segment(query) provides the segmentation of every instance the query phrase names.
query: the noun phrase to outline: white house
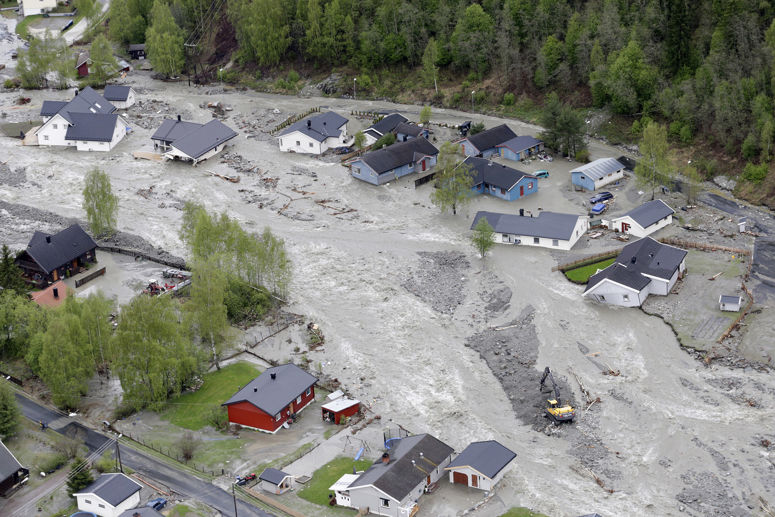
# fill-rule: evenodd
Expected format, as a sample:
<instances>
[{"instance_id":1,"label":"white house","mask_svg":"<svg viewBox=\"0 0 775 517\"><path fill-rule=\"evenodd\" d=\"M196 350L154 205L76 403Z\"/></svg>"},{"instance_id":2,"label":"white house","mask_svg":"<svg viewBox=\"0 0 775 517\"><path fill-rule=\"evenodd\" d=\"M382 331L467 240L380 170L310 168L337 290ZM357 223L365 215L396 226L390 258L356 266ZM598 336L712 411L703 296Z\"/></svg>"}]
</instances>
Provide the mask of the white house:
<instances>
[{"instance_id":1,"label":"white house","mask_svg":"<svg viewBox=\"0 0 775 517\"><path fill-rule=\"evenodd\" d=\"M77 499L78 510L91 512L101 517L117 517L123 512L139 505L141 485L122 473L101 474L96 481L81 491L72 495Z\"/></svg>"},{"instance_id":2,"label":"white house","mask_svg":"<svg viewBox=\"0 0 775 517\"><path fill-rule=\"evenodd\" d=\"M487 491L491 491L502 478L506 471L506 467L516 457L516 453L494 440L475 442L468 445L445 469L449 474L450 483L459 484Z\"/></svg>"},{"instance_id":3,"label":"white house","mask_svg":"<svg viewBox=\"0 0 775 517\"><path fill-rule=\"evenodd\" d=\"M222 151L230 140L237 136L236 132L215 118L204 124L182 121L179 115L177 120L165 119L160 127L154 133L151 138L154 143L154 148L163 151L163 158L170 160L178 159L192 162L194 165L215 155Z\"/></svg>"},{"instance_id":4,"label":"white house","mask_svg":"<svg viewBox=\"0 0 775 517\"><path fill-rule=\"evenodd\" d=\"M650 294L666 296L686 270L685 259L687 252L678 248L660 243L649 237L645 237L624 247L614 263L590 277L583 295L597 302L629 307L640 306Z\"/></svg>"},{"instance_id":5,"label":"white house","mask_svg":"<svg viewBox=\"0 0 775 517\"><path fill-rule=\"evenodd\" d=\"M293 152L311 154L321 154L330 148L346 145L349 140L347 133L347 126L348 120L335 112L326 112L298 121L287 128L278 136L280 150L284 152Z\"/></svg>"},{"instance_id":6,"label":"white house","mask_svg":"<svg viewBox=\"0 0 775 517\"><path fill-rule=\"evenodd\" d=\"M70 102L54 101L44 101L40 114L44 122L36 131L38 145L74 147L81 151L109 151L123 139L128 129L127 121L115 113L116 107L89 86L80 92L76 91L75 97Z\"/></svg>"},{"instance_id":7,"label":"white house","mask_svg":"<svg viewBox=\"0 0 775 517\"><path fill-rule=\"evenodd\" d=\"M374 464L361 474L345 474L329 489L334 492L337 504L357 509L368 509L368 513L393 517L413 517L418 509L417 502L429 485L438 481L444 474L444 469L450 462L453 449L429 434L422 434L404 438L393 444L391 448L383 454L382 461Z\"/></svg>"},{"instance_id":8,"label":"white house","mask_svg":"<svg viewBox=\"0 0 775 517\"><path fill-rule=\"evenodd\" d=\"M384 117L363 131L365 138L365 146L369 146L373 144L383 136L388 133L392 132L402 123L408 122L408 119L399 113L393 113Z\"/></svg>"},{"instance_id":9,"label":"white house","mask_svg":"<svg viewBox=\"0 0 775 517\"><path fill-rule=\"evenodd\" d=\"M662 200L653 200L643 204L628 212L622 215L603 222L608 228L620 232L630 234L636 237L645 237L666 226L672 223L672 217L675 211Z\"/></svg>"},{"instance_id":10,"label":"white house","mask_svg":"<svg viewBox=\"0 0 775 517\"><path fill-rule=\"evenodd\" d=\"M118 109L126 109L132 106L136 101L136 92L130 86L110 85L106 85L104 91L103 96L109 101Z\"/></svg>"},{"instance_id":11,"label":"white house","mask_svg":"<svg viewBox=\"0 0 775 517\"><path fill-rule=\"evenodd\" d=\"M613 158L601 158L572 170L571 171L572 184L578 188L582 188L590 191L594 191L605 185L615 182L624 177L625 166L617 160Z\"/></svg>"},{"instance_id":12,"label":"white house","mask_svg":"<svg viewBox=\"0 0 775 517\"><path fill-rule=\"evenodd\" d=\"M587 216L571 214L565 214L543 211L536 217L512 214L506 214L481 211L476 214L471 227L472 231L481 218L485 218L494 230L494 242L528 246L535 246L566 250L570 250L584 233L588 230L589 220Z\"/></svg>"},{"instance_id":13,"label":"white house","mask_svg":"<svg viewBox=\"0 0 775 517\"><path fill-rule=\"evenodd\" d=\"M57 4L57 0L18 0L18 3L21 5L23 17L33 15L42 14L56 8Z\"/></svg>"}]
</instances>

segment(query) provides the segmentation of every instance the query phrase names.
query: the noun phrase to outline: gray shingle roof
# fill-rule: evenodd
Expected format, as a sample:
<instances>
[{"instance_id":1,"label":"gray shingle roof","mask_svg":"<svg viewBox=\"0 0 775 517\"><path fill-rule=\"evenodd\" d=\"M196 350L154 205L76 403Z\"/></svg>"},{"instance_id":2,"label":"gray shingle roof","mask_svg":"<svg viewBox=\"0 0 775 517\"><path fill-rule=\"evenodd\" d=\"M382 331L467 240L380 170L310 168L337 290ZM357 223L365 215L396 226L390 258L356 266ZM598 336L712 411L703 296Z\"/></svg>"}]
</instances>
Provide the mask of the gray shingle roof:
<instances>
[{"instance_id":1,"label":"gray shingle roof","mask_svg":"<svg viewBox=\"0 0 775 517\"><path fill-rule=\"evenodd\" d=\"M481 158L473 157L468 157L462 162L469 165L476 174L472 185L476 186L485 183L509 190L515 186L522 178L526 177L536 179L535 177L521 171Z\"/></svg>"},{"instance_id":2,"label":"gray shingle roof","mask_svg":"<svg viewBox=\"0 0 775 517\"><path fill-rule=\"evenodd\" d=\"M453 449L428 433L402 438L389 452L391 461L385 465L380 459L370 467L350 485L348 489L372 485L400 502L434 469L453 453Z\"/></svg>"},{"instance_id":3,"label":"gray shingle roof","mask_svg":"<svg viewBox=\"0 0 775 517\"><path fill-rule=\"evenodd\" d=\"M569 240L573 234L573 230L580 216L573 214L564 214L544 211L540 212L538 217L521 216L513 214L505 214L481 211L476 214L471 226L473 230L481 217L485 217L496 233L537 237L564 240Z\"/></svg>"},{"instance_id":4,"label":"gray shingle roof","mask_svg":"<svg viewBox=\"0 0 775 517\"><path fill-rule=\"evenodd\" d=\"M79 225L75 224L54 235L46 234L42 232L35 232L25 251L45 272L49 273L62 265L70 262L90 250L96 248L96 243ZM46 237L50 237L50 242L46 242Z\"/></svg>"},{"instance_id":5,"label":"gray shingle roof","mask_svg":"<svg viewBox=\"0 0 775 517\"><path fill-rule=\"evenodd\" d=\"M687 251L668 245L663 244L649 237L646 237L625 246L617 259L621 263L627 265L629 269L636 269L645 274L665 280L670 279L686 256Z\"/></svg>"},{"instance_id":6,"label":"gray shingle roof","mask_svg":"<svg viewBox=\"0 0 775 517\"><path fill-rule=\"evenodd\" d=\"M0 482L17 472L23 467L5 445L0 440Z\"/></svg>"},{"instance_id":7,"label":"gray shingle roof","mask_svg":"<svg viewBox=\"0 0 775 517\"><path fill-rule=\"evenodd\" d=\"M80 52L77 58L76 63L76 68L78 68L83 64L89 61L90 61L90 52L87 50Z\"/></svg>"},{"instance_id":8,"label":"gray shingle roof","mask_svg":"<svg viewBox=\"0 0 775 517\"><path fill-rule=\"evenodd\" d=\"M341 133L340 128L349 121L337 113L329 111L299 121L293 124L283 131L279 136L282 136L293 132L298 131L319 142L321 142L330 137L338 138Z\"/></svg>"},{"instance_id":9,"label":"gray shingle roof","mask_svg":"<svg viewBox=\"0 0 775 517\"><path fill-rule=\"evenodd\" d=\"M52 116L58 113L64 106L69 103L66 101L44 101L41 108L40 115L43 116Z\"/></svg>"},{"instance_id":10,"label":"gray shingle roof","mask_svg":"<svg viewBox=\"0 0 775 517\"><path fill-rule=\"evenodd\" d=\"M503 124L476 134L467 136L467 140L477 148L481 152L513 139L517 136L507 125Z\"/></svg>"},{"instance_id":11,"label":"gray shingle roof","mask_svg":"<svg viewBox=\"0 0 775 517\"><path fill-rule=\"evenodd\" d=\"M370 126L366 131L372 130L376 132L378 138L380 136L392 131L401 123L408 121L408 119L399 113L393 113L386 116L376 123Z\"/></svg>"},{"instance_id":12,"label":"gray shingle roof","mask_svg":"<svg viewBox=\"0 0 775 517\"><path fill-rule=\"evenodd\" d=\"M447 469L467 466L492 479L516 457L515 453L498 442L493 440L488 441L474 442L470 444L448 465Z\"/></svg>"},{"instance_id":13,"label":"gray shingle roof","mask_svg":"<svg viewBox=\"0 0 775 517\"><path fill-rule=\"evenodd\" d=\"M719 301L720 303L729 304L737 304L742 302L742 298L740 296L722 295L721 294Z\"/></svg>"},{"instance_id":14,"label":"gray shingle roof","mask_svg":"<svg viewBox=\"0 0 775 517\"><path fill-rule=\"evenodd\" d=\"M395 133L400 133L416 137L421 135L424 128L416 124L404 122L397 125L395 129Z\"/></svg>"},{"instance_id":15,"label":"gray shingle roof","mask_svg":"<svg viewBox=\"0 0 775 517\"><path fill-rule=\"evenodd\" d=\"M93 494L115 507L141 489L139 484L124 474L118 473L101 474L96 481L81 491L73 495L86 494Z\"/></svg>"},{"instance_id":16,"label":"gray shingle roof","mask_svg":"<svg viewBox=\"0 0 775 517\"><path fill-rule=\"evenodd\" d=\"M616 262L589 278L585 292L586 292L598 285L603 280L607 279L635 290L640 291L648 285L651 280L636 270L628 268L626 265Z\"/></svg>"},{"instance_id":17,"label":"gray shingle roof","mask_svg":"<svg viewBox=\"0 0 775 517\"><path fill-rule=\"evenodd\" d=\"M179 150L188 156L195 159L200 157L207 152L237 136L236 132L216 119L212 120L177 139L171 142L171 146Z\"/></svg>"},{"instance_id":18,"label":"gray shingle roof","mask_svg":"<svg viewBox=\"0 0 775 517\"><path fill-rule=\"evenodd\" d=\"M144 43L142 44L131 44L128 46L128 50L131 51L145 50L145 45Z\"/></svg>"},{"instance_id":19,"label":"gray shingle roof","mask_svg":"<svg viewBox=\"0 0 775 517\"><path fill-rule=\"evenodd\" d=\"M99 114L109 114L115 112L116 108L104 97L90 87L86 87L77 94L71 101L61 104L58 113L70 123L73 124L70 113ZM58 101L45 101L41 110L41 116L50 116L43 112L44 107L48 113L54 107L53 103Z\"/></svg>"},{"instance_id":20,"label":"gray shingle roof","mask_svg":"<svg viewBox=\"0 0 775 517\"><path fill-rule=\"evenodd\" d=\"M226 401L223 405L229 405L244 401L249 402L271 416L275 415L290 404L294 400L317 382L317 378L293 364L286 364L269 368ZM276 379L271 378L272 373L276 374Z\"/></svg>"},{"instance_id":21,"label":"gray shingle roof","mask_svg":"<svg viewBox=\"0 0 775 517\"><path fill-rule=\"evenodd\" d=\"M275 485L279 485L289 474L277 469L273 468L267 468L259 475L259 479L266 481Z\"/></svg>"},{"instance_id":22,"label":"gray shingle roof","mask_svg":"<svg viewBox=\"0 0 775 517\"><path fill-rule=\"evenodd\" d=\"M594 161L576 168L571 171L571 174L576 173L582 173L594 180L598 180L611 173L626 168L619 161L613 158L601 158Z\"/></svg>"},{"instance_id":23,"label":"gray shingle roof","mask_svg":"<svg viewBox=\"0 0 775 517\"><path fill-rule=\"evenodd\" d=\"M498 145L498 147L505 147L517 153L518 153L536 146L544 142L531 136L517 136L503 143Z\"/></svg>"},{"instance_id":24,"label":"gray shingle roof","mask_svg":"<svg viewBox=\"0 0 775 517\"><path fill-rule=\"evenodd\" d=\"M617 218L629 216L642 227L645 228L676 212L667 205L664 201L657 199L643 204Z\"/></svg>"},{"instance_id":25,"label":"gray shingle roof","mask_svg":"<svg viewBox=\"0 0 775 517\"><path fill-rule=\"evenodd\" d=\"M163 141L168 144L201 127L201 124L172 119L164 119L162 124L154 133L151 137L152 140L158 140Z\"/></svg>"},{"instance_id":26,"label":"gray shingle roof","mask_svg":"<svg viewBox=\"0 0 775 517\"><path fill-rule=\"evenodd\" d=\"M65 139L70 140L92 141L111 142L118 117L117 114L71 113L70 114L70 121L71 125L67 128Z\"/></svg>"},{"instance_id":27,"label":"gray shingle roof","mask_svg":"<svg viewBox=\"0 0 775 517\"><path fill-rule=\"evenodd\" d=\"M396 143L390 146L364 154L360 159L378 174L381 174L402 166L416 161L424 156L433 156L438 154L438 149L426 139L422 138L416 138L404 142Z\"/></svg>"},{"instance_id":28,"label":"gray shingle roof","mask_svg":"<svg viewBox=\"0 0 775 517\"><path fill-rule=\"evenodd\" d=\"M128 86L114 85L106 85L104 91L103 96L110 101L126 101L128 98L131 89L132 88Z\"/></svg>"}]
</instances>

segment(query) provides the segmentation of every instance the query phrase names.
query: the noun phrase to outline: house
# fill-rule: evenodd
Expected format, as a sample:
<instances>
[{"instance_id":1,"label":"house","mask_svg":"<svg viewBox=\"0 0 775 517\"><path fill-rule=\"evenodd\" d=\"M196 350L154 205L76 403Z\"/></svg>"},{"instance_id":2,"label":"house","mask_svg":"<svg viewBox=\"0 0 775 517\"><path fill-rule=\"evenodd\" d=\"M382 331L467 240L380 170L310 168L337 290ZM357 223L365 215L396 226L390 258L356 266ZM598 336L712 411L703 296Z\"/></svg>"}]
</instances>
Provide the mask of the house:
<instances>
[{"instance_id":1,"label":"house","mask_svg":"<svg viewBox=\"0 0 775 517\"><path fill-rule=\"evenodd\" d=\"M299 121L286 128L279 136L279 142L280 150L284 152L294 152L320 155L330 148L346 145L349 139L347 132L347 127L348 120L335 112L325 112Z\"/></svg>"},{"instance_id":2,"label":"house","mask_svg":"<svg viewBox=\"0 0 775 517\"><path fill-rule=\"evenodd\" d=\"M106 85L104 91L103 96L109 101L118 109L126 109L134 105L136 98L136 92L130 86Z\"/></svg>"},{"instance_id":3,"label":"house","mask_svg":"<svg viewBox=\"0 0 775 517\"><path fill-rule=\"evenodd\" d=\"M179 115L177 120L165 119L160 127L154 133L151 138L154 143L154 148L162 151L165 159L172 160L176 159L191 161L194 165L215 155L224 149L227 142L237 136L236 132L217 119L213 119L204 124L182 121Z\"/></svg>"},{"instance_id":4,"label":"house","mask_svg":"<svg viewBox=\"0 0 775 517\"><path fill-rule=\"evenodd\" d=\"M494 440L470 443L445 469L449 474L449 482L457 484L461 484L487 491L491 491L504 475L507 465L516 457L516 453Z\"/></svg>"},{"instance_id":5,"label":"house","mask_svg":"<svg viewBox=\"0 0 775 517\"><path fill-rule=\"evenodd\" d=\"M741 308L743 299L739 296L720 295L719 300L719 307L721 311L739 312Z\"/></svg>"},{"instance_id":6,"label":"house","mask_svg":"<svg viewBox=\"0 0 775 517\"><path fill-rule=\"evenodd\" d=\"M396 126L395 130L396 136L396 140L399 142L404 142L410 139L419 137L428 138L429 134L428 129L413 123L403 122Z\"/></svg>"},{"instance_id":7,"label":"house","mask_svg":"<svg viewBox=\"0 0 775 517\"><path fill-rule=\"evenodd\" d=\"M31 299L40 306L52 308L61 305L68 296L69 292L67 286L62 280L58 280L46 288L39 291L34 292L30 294Z\"/></svg>"},{"instance_id":8,"label":"house","mask_svg":"<svg viewBox=\"0 0 775 517\"><path fill-rule=\"evenodd\" d=\"M402 123L408 122L408 119L402 115L397 113L393 113L384 117L363 131L365 138L365 145L369 146L373 144L383 136L388 133L394 132L397 126Z\"/></svg>"},{"instance_id":9,"label":"house","mask_svg":"<svg viewBox=\"0 0 775 517\"><path fill-rule=\"evenodd\" d=\"M35 131L39 145L52 146L74 146L80 151L110 151L126 134L129 125L123 118L115 113L116 107L89 86L81 91L76 90L75 96L71 101L64 103L60 101L44 101L40 113L44 123Z\"/></svg>"},{"instance_id":10,"label":"house","mask_svg":"<svg viewBox=\"0 0 775 517\"><path fill-rule=\"evenodd\" d=\"M591 276L583 296L598 302L628 307L640 306L650 294L667 296L680 277L684 274L686 268L685 263L686 251L669 245L663 244L649 237L645 237L624 247L613 264Z\"/></svg>"},{"instance_id":11,"label":"house","mask_svg":"<svg viewBox=\"0 0 775 517\"><path fill-rule=\"evenodd\" d=\"M22 270L27 280L39 286L47 286L50 282L55 282L71 274L76 274L85 265L96 262L96 243L77 223L53 235L37 231L33 235L26 248L16 259L16 263Z\"/></svg>"},{"instance_id":12,"label":"house","mask_svg":"<svg viewBox=\"0 0 775 517\"><path fill-rule=\"evenodd\" d=\"M592 191L623 178L625 166L617 160L613 158L601 158L572 170L571 171L572 184L579 189L584 189Z\"/></svg>"},{"instance_id":13,"label":"house","mask_svg":"<svg viewBox=\"0 0 775 517\"><path fill-rule=\"evenodd\" d=\"M453 449L428 433L403 438L392 444L390 449L375 463L365 471L359 474L346 474L330 488L335 494L337 504L357 509L368 508L370 513L394 517L409 517L415 515L418 509L417 502L428 486L438 481L444 474L444 469L450 462Z\"/></svg>"},{"instance_id":14,"label":"house","mask_svg":"<svg viewBox=\"0 0 775 517\"><path fill-rule=\"evenodd\" d=\"M259 484L262 489L273 494L279 495L286 492L292 488L294 478L293 476L275 468L266 468L259 476Z\"/></svg>"},{"instance_id":15,"label":"house","mask_svg":"<svg viewBox=\"0 0 775 517\"><path fill-rule=\"evenodd\" d=\"M352 176L358 179L377 185L383 184L414 172L423 172L431 168L436 164L438 149L425 138L414 138L404 142L400 142L378 150L366 153L356 158L349 163Z\"/></svg>"},{"instance_id":16,"label":"house","mask_svg":"<svg viewBox=\"0 0 775 517\"><path fill-rule=\"evenodd\" d=\"M77 501L78 510L91 512L101 517L117 517L127 510L134 508L139 504L141 485L121 472L101 474L97 480L79 492L73 494Z\"/></svg>"},{"instance_id":17,"label":"house","mask_svg":"<svg viewBox=\"0 0 775 517\"><path fill-rule=\"evenodd\" d=\"M223 404L228 410L228 422L270 433L275 433L287 422L314 400L314 386L318 379L292 363L269 368L239 391Z\"/></svg>"},{"instance_id":18,"label":"house","mask_svg":"<svg viewBox=\"0 0 775 517\"><path fill-rule=\"evenodd\" d=\"M518 170L481 158L468 156L462 163L467 164L475 174L473 184L474 192L488 194L509 201L518 199L538 191L538 181L536 177Z\"/></svg>"},{"instance_id":19,"label":"house","mask_svg":"<svg viewBox=\"0 0 775 517\"><path fill-rule=\"evenodd\" d=\"M80 52L77 58L75 67L77 71L79 77L83 77L88 76L90 72L89 68L93 61L90 58L90 52L87 50L84 51Z\"/></svg>"},{"instance_id":20,"label":"house","mask_svg":"<svg viewBox=\"0 0 775 517\"><path fill-rule=\"evenodd\" d=\"M46 13L57 7L57 0L18 0L18 2L21 6L21 10L24 17Z\"/></svg>"},{"instance_id":21,"label":"house","mask_svg":"<svg viewBox=\"0 0 775 517\"><path fill-rule=\"evenodd\" d=\"M21 465L20 463L5 445L0 440L0 496L4 497L28 481L29 475L29 470Z\"/></svg>"},{"instance_id":22,"label":"house","mask_svg":"<svg viewBox=\"0 0 775 517\"><path fill-rule=\"evenodd\" d=\"M481 211L476 214L471 227L472 231L481 218L485 218L494 230L494 242L544 247L556 249L570 250L589 227L588 217L571 214L566 214L543 211L536 217L522 215L497 213ZM520 214L525 213L520 209Z\"/></svg>"},{"instance_id":23,"label":"house","mask_svg":"<svg viewBox=\"0 0 775 517\"><path fill-rule=\"evenodd\" d=\"M496 146L501 157L515 161L519 161L540 153L544 148L544 142L531 136L518 136Z\"/></svg>"},{"instance_id":24,"label":"house","mask_svg":"<svg viewBox=\"0 0 775 517\"><path fill-rule=\"evenodd\" d=\"M662 200L652 200L641 205L623 215L604 222L604 224L615 231L629 234L638 237L644 237L672 223L672 217L675 211Z\"/></svg>"},{"instance_id":25,"label":"house","mask_svg":"<svg viewBox=\"0 0 775 517\"><path fill-rule=\"evenodd\" d=\"M132 59L144 59L146 56L145 47L145 43L141 44L129 44L127 51Z\"/></svg>"},{"instance_id":26,"label":"house","mask_svg":"<svg viewBox=\"0 0 775 517\"><path fill-rule=\"evenodd\" d=\"M322 417L323 421L331 422L337 425L343 424L351 417L357 414L360 409L360 404L358 400L352 399L343 396L326 403L321 406Z\"/></svg>"},{"instance_id":27,"label":"house","mask_svg":"<svg viewBox=\"0 0 775 517\"><path fill-rule=\"evenodd\" d=\"M507 125L503 124L473 135L469 135L459 141L463 152L467 156L477 156L487 158L496 154L500 154L498 146L518 137Z\"/></svg>"}]
</instances>

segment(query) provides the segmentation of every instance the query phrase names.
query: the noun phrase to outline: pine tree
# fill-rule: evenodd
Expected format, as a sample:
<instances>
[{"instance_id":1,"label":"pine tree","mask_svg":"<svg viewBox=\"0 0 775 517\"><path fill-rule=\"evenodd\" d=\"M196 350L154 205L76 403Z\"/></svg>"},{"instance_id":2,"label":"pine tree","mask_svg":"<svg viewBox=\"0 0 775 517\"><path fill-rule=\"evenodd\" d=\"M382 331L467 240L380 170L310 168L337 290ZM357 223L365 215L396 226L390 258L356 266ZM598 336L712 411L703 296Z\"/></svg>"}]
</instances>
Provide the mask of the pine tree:
<instances>
[{"instance_id":1,"label":"pine tree","mask_svg":"<svg viewBox=\"0 0 775 517\"><path fill-rule=\"evenodd\" d=\"M73 462L67 482L68 494L71 496L90 485L94 480L89 466L85 463L83 459L76 457Z\"/></svg>"},{"instance_id":2,"label":"pine tree","mask_svg":"<svg viewBox=\"0 0 775 517\"><path fill-rule=\"evenodd\" d=\"M19 295L25 292L27 287L22 275L21 269L17 266L8 246L3 244L0 259L0 286L4 289L16 291Z\"/></svg>"},{"instance_id":3,"label":"pine tree","mask_svg":"<svg viewBox=\"0 0 775 517\"><path fill-rule=\"evenodd\" d=\"M6 439L14 435L18 429L21 415L15 395L13 391L6 380L0 379L0 438Z\"/></svg>"}]
</instances>

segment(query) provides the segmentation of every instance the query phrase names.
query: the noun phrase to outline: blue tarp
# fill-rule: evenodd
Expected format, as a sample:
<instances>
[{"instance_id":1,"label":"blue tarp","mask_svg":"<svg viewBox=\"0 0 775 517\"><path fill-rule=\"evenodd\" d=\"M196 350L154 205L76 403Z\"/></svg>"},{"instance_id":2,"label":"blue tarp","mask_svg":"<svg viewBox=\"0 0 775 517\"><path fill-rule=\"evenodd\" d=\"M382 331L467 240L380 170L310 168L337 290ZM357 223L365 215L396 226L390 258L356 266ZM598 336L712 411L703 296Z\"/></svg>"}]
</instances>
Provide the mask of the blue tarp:
<instances>
[{"instance_id":1,"label":"blue tarp","mask_svg":"<svg viewBox=\"0 0 775 517\"><path fill-rule=\"evenodd\" d=\"M605 211L606 207L606 203L597 203L592 207L591 212L591 213L596 215L601 213Z\"/></svg>"}]
</instances>

